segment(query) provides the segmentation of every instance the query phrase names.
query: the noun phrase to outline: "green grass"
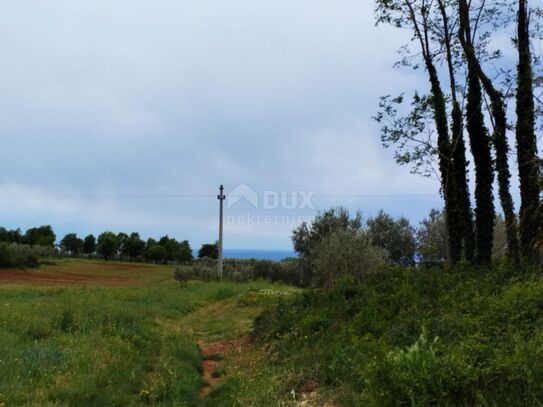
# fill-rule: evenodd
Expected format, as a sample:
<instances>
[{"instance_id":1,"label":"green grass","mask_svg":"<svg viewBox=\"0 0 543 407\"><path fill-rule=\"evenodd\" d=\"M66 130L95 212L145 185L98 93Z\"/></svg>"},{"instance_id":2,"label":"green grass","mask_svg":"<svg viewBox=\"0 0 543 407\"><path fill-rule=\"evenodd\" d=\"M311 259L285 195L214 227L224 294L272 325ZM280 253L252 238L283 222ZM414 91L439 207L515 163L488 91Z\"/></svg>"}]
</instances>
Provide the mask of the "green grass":
<instances>
[{"instance_id":1,"label":"green grass","mask_svg":"<svg viewBox=\"0 0 543 407\"><path fill-rule=\"evenodd\" d=\"M438 269L407 270L393 269L368 274L361 284L345 281L328 291L308 291L281 303L275 309L265 312L257 321L254 335L257 341L252 350L230 361L228 377L223 385L210 394L206 401L208 406L263 406L282 405L337 406L535 406L543 404L543 279L540 271L496 266L486 270L470 270L463 268L453 271Z\"/></svg>"},{"instance_id":2,"label":"green grass","mask_svg":"<svg viewBox=\"0 0 543 407\"><path fill-rule=\"evenodd\" d=\"M31 283L0 285L0 405L81 406L117 406L138 405L199 406L199 390L201 386L201 356L195 342L234 337L249 332L253 319L267 301L265 293L272 285L264 282L243 283L211 283L191 282L184 288L172 280L172 268L160 266L132 267L128 264L68 260L44 267L38 272L49 275L84 275L90 278L84 285L35 286ZM111 276L117 278L115 286L101 286L104 281L110 283ZM261 298L251 303L250 298ZM121 284L125 278L127 286Z\"/></svg>"}]
</instances>

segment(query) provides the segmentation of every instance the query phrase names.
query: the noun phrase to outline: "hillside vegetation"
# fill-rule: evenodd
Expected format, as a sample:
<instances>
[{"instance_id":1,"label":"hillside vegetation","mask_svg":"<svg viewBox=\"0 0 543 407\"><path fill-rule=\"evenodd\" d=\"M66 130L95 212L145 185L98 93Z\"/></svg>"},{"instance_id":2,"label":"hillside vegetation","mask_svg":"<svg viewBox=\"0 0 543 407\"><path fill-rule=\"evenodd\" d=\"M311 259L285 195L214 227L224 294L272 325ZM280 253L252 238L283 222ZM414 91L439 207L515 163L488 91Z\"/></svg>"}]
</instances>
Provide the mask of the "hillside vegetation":
<instances>
[{"instance_id":1,"label":"hillside vegetation","mask_svg":"<svg viewBox=\"0 0 543 407\"><path fill-rule=\"evenodd\" d=\"M543 400L543 284L540 272L499 267L475 270L460 265L455 271L448 271L441 268L419 269L392 268L369 273L360 281L341 280L328 290L309 290L264 313L257 321L253 338L255 345L252 352L232 362L232 374L222 387L213 392L215 405L264 406L276 405L357 406L499 405L504 406L539 405Z\"/></svg>"}]
</instances>

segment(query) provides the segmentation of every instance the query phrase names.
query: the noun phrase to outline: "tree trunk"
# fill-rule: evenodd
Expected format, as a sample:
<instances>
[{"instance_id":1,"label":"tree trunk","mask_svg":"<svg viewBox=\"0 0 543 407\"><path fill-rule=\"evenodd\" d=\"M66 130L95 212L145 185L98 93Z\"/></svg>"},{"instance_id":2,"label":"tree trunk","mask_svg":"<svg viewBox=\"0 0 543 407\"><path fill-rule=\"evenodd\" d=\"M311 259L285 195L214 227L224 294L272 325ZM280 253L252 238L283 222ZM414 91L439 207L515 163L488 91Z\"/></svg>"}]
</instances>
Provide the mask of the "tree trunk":
<instances>
[{"instance_id":1,"label":"tree trunk","mask_svg":"<svg viewBox=\"0 0 543 407\"><path fill-rule=\"evenodd\" d=\"M438 146L438 162L441 180L441 187L444 199L444 209L448 241L448 247L449 263L454 264L458 259L458 252L457 248L462 245L458 241L459 237L456 231L458 227L458 220L455 218L456 212L454 208L455 203L451 169L450 141L445 97L441 87L437 70L434 64L430 49L430 39L427 10L422 10L422 22L419 24L412 2L404 1L409 10L416 36L419 40L424 61L428 74L431 87L431 102L438 138L437 142Z\"/></svg>"},{"instance_id":2,"label":"tree trunk","mask_svg":"<svg viewBox=\"0 0 543 407\"><path fill-rule=\"evenodd\" d=\"M454 183L451 165L451 161L450 142L445 99L435 67L432 61L428 60L426 64L429 75L432 93L432 105L438 137L438 158L441 180L441 185L443 193L445 206L445 216L448 239L448 247L449 263L452 265L459 261L461 256L461 236L458 230L459 222L456 204Z\"/></svg>"},{"instance_id":3,"label":"tree trunk","mask_svg":"<svg viewBox=\"0 0 543 407\"><path fill-rule=\"evenodd\" d=\"M526 0L519 0L518 23L518 51L519 55L517 85L517 102L516 111L517 117L516 138L521 200L520 215L520 230L521 250L524 258L529 261L535 261L537 257L534 248L534 241L538 234L539 224L536 214L540 204L540 187L539 183L540 177L537 155L537 142L534 129L534 111L533 86L529 30L529 20Z\"/></svg>"},{"instance_id":4,"label":"tree trunk","mask_svg":"<svg viewBox=\"0 0 543 407\"><path fill-rule=\"evenodd\" d=\"M458 219L461 237L463 244L465 258L469 261L473 261L475 257L475 238L473 220L467 176L467 164L465 152L466 150L463 132L463 122L462 111L457 101L454 101L452 112L452 130L453 136L451 150L452 150L453 170L453 182L455 191L456 205L456 209L458 212Z\"/></svg>"},{"instance_id":5,"label":"tree trunk","mask_svg":"<svg viewBox=\"0 0 543 407\"><path fill-rule=\"evenodd\" d=\"M459 0L460 35L460 39L468 64L469 75L477 75L478 79L483 86L491 101L491 113L494 119L495 125L493 136L493 140L496 153L496 166L498 173L499 194L502 207L504 214L506 226L508 258L514 263L518 263L518 233L517 222L512 197L510 191L510 174L508 162L508 153L509 149L506 137L507 124L503 96L493 85L482 69L474 49L471 38L471 32L469 20L469 9L466 0ZM481 112L481 122L484 128L484 120L481 109L480 84L478 84L479 92L479 109ZM471 79L468 79L471 85Z\"/></svg>"},{"instance_id":6,"label":"tree trunk","mask_svg":"<svg viewBox=\"0 0 543 407\"><path fill-rule=\"evenodd\" d=\"M466 111L467 117L467 128L470 140L471 148L474 159L476 184L475 193L476 204L475 217L476 241L476 262L481 265L490 263L493 244L493 235L495 214L492 189L493 175L492 160L490 150L490 139L484 123L484 117L482 111L482 93L478 75L472 64L468 63L468 90Z\"/></svg>"},{"instance_id":7,"label":"tree trunk","mask_svg":"<svg viewBox=\"0 0 543 407\"><path fill-rule=\"evenodd\" d=\"M453 60L452 43L453 36L450 25L446 1L438 0L438 6L441 14L443 29L443 38L446 54L446 59L449 76L452 104L451 118L452 122L451 130L452 136L450 147L450 163L449 167L451 188L452 188L449 216L450 229L449 233L452 237L449 249L453 264L461 258L463 247L465 258L470 261L474 261L475 240L473 226L473 222L467 177L467 163L465 155L465 145L463 131L463 122L462 111L457 96L455 64Z\"/></svg>"},{"instance_id":8,"label":"tree trunk","mask_svg":"<svg viewBox=\"0 0 543 407\"><path fill-rule=\"evenodd\" d=\"M509 149L506 136L507 126L507 120L502 94L496 94L492 96L491 108L495 121L495 128L493 136L494 145L496 152L496 165L498 174L499 194L502 207L504 213L506 230L507 246L507 253L509 260L516 264L519 262L519 253L518 230L517 219L515 213L513 200L510 191L510 179L511 175L509 170L508 157Z\"/></svg>"}]
</instances>

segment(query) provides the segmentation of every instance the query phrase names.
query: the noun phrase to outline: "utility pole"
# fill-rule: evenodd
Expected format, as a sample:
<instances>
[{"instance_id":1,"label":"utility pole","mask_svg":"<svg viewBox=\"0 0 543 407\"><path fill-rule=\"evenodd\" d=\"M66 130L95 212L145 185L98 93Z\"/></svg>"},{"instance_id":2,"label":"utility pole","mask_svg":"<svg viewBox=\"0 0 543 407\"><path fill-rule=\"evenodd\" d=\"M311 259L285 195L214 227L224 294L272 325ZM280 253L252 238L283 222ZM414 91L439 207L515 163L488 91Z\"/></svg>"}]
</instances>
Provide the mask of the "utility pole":
<instances>
[{"instance_id":1,"label":"utility pole","mask_svg":"<svg viewBox=\"0 0 543 407\"><path fill-rule=\"evenodd\" d=\"M223 201L225 200L224 189L223 185L220 185L219 194L217 198L220 202L219 230L218 253L218 275L220 280L224 279L223 278Z\"/></svg>"}]
</instances>

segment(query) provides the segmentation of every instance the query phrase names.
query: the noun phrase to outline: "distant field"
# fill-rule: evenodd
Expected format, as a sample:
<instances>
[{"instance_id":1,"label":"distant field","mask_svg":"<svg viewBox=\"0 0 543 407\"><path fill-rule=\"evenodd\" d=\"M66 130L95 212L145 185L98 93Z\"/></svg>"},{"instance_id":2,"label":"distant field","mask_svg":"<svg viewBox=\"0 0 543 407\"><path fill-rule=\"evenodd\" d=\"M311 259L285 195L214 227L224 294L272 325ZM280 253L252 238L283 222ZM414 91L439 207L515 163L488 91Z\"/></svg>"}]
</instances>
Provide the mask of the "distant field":
<instances>
[{"instance_id":1,"label":"distant field","mask_svg":"<svg viewBox=\"0 0 543 407\"><path fill-rule=\"evenodd\" d=\"M116 406L137 405L196 406L201 404L199 396L202 385L202 357L196 344L240 337L248 333L262 306L274 301L290 289L263 282L238 284L190 282L187 287L182 287L172 279L173 267L96 261L62 260L56 264L43 266L38 270L0 270L0 405L79 406Z\"/></svg>"},{"instance_id":2,"label":"distant field","mask_svg":"<svg viewBox=\"0 0 543 407\"><path fill-rule=\"evenodd\" d=\"M0 269L0 285L18 283L36 285L61 285L82 284L116 286L133 285L149 283L171 282L173 266L154 265L141 263L108 262L99 260L62 259L55 260L53 264L46 264L37 269L22 270L18 269Z\"/></svg>"}]
</instances>

